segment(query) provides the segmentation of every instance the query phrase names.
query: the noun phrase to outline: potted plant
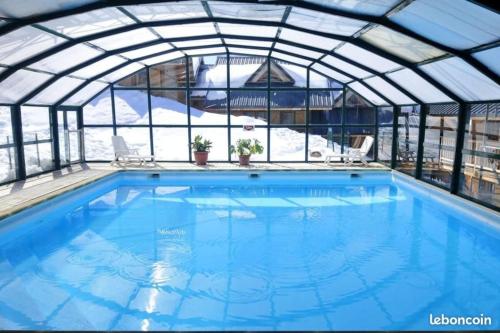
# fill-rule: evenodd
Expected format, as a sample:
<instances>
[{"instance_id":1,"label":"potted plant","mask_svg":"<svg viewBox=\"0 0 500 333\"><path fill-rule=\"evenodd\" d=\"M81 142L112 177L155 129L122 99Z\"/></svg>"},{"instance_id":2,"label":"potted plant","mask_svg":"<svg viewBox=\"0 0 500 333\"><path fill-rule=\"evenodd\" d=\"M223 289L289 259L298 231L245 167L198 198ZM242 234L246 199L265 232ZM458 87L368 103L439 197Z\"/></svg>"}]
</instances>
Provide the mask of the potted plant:
<instances>
[{"instance_id":1,"label":"potted plant","mask_svg":"<svg viewBox=\"0 0 500 333\"><path fill-rule=\"evenodd\" d=\"M251 139L240 139L236 141L236 146L231 145L230 150L231 148L231 153L238 153L240 166L245 166L249 165L250 158L252 154L261 154L264 150L264 148L257 139L253 139L253 144Z\"/></svg>"},{"instance_id":2,"label":"potted plant","mask_svg":"<svg viewBox=\"0 0 500 333\"><path fill-rule=\"evenodd\" d=\"M209 151L212 146L212 142L209 140L204 140L202 136L200 135L196 135L194 141L193 143L192 141L192 148L194 152L195 160L197 165L205 165L207 164L208 156Z\"/></svg>"}]
</instances>

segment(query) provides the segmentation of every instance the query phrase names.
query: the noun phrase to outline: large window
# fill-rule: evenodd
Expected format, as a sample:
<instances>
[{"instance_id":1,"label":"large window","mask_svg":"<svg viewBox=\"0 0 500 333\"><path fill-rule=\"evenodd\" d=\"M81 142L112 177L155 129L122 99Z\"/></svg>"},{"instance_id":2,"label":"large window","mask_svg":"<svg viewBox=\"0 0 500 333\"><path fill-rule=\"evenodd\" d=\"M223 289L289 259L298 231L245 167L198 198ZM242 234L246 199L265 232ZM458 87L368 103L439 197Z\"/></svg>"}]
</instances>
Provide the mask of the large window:
<instances>
[{"instance_id":1,"label":"large window","mask_svg":"<svg viewBox=\"0 0 500 333\"><path fill-rule=\"evenodd\" d=\"M394 111L392 107L381 107L377 109L378 117L378 135L377 150L378 161L386 165L390 165L392 157L393 126L393 111Z\"/></svg>"},{"instance_id":2,"label":"large window","mask_svg":"<svg viewBox=\"0 0 500 333\"><path fill-rule=\"evenodd\" d=\"M6 182L15 179L17 170L17 165L16 160L15 149L11 119L11 108L7 106L0 106L0 183Z\"/></svg>"},{"instance_id":3,"label":"large window","mask_svg":"<svg viewBox=\"0 0 500 333\"><path fill-rule=\"evenodd\" d=\"M418 141L420 117L420 105L413 106L401 107L401 111L398 118L398 130L397 153L396 168L400 171L415 176L418 147Z\"/></svg>"}]
</instances>

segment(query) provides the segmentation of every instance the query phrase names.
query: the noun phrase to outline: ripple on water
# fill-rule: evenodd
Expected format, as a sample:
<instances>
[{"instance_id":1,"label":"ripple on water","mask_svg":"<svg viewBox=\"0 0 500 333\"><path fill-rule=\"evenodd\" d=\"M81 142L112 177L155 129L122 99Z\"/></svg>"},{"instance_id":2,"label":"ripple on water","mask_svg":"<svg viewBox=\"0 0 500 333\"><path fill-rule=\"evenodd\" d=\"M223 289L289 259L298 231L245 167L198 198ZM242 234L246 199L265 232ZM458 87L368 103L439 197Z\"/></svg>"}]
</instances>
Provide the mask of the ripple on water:
<instances>
[{"instance_id":1,"label":"ripple on water","mask_svg":"<svg viewBox=\"0 0 500 333\"><path fill-rule=\"evenodd\" d=\"M94 267L105 266L109 266L121 258L122 252L118 250L111 249L107 250L100 250L98 251L90 249L85 249L74 253L70 255L66 258L66 262L76 265L89 266Z\"/></svg>"}]
</instances>

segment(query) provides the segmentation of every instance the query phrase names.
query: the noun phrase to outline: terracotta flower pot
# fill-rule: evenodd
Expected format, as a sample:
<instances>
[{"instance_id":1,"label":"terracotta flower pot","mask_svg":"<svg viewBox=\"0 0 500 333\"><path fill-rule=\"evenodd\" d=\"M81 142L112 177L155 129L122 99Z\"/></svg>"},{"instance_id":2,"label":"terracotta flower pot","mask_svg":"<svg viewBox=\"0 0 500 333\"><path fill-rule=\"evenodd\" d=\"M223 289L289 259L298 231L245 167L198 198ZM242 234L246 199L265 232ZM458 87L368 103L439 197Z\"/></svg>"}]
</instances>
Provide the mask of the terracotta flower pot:
<instances>
[{"instance_id":1,"label":"terracotta flower pot","mask_svg":"<svg viewBox=\"0 0 500 333\"><path fill-rule=\"evenodd\" d=\"M207 164L208 156L208 152L194 152L194 154L195 160L197 165L205 165Z\"/></svg>"},{"instance_id":2,"label":"terracotta flower pot","mask_svg":"<svg viewBox=\"0 0 500 333\"><path fill-rule=\"evenodd\" d=\"M240 166L248 166L249 164L251 155L241 155L240 154L239 159Z\"/></svg>"}]
</instances>

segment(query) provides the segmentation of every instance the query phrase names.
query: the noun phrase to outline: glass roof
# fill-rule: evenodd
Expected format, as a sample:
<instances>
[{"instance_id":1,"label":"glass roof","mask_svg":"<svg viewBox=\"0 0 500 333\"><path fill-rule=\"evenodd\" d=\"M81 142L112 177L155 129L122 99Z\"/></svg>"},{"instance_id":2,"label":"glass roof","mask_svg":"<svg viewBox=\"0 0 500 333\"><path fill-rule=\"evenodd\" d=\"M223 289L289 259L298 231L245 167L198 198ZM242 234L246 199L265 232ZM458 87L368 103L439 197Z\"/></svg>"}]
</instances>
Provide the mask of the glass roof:
<instances>
[{"instance_id":1,"label":"glass roof","mask_svg":"<svg viewBox=\"0 0 500 333\"><path fill-rule=\"evenodd\" d=\"M67 105L78 106L83 104L103 90L108 87L108 84L97 81L94 81L89 84L80 90L62 103L62 105Z\"/></svg>"},{"instance_id":2,"label":"glass roof","mask_svg":"<svg viewBox=\"0 0 500 333\"><path fill-rule=\"evenodd\" d=\"M388 103L386 102L380 97L371 90L359 82L354 82L349 84L348 85L348 86L362 96L375 105L379 106L384 105L388 105Z\"/></svg>"},{"instance_id":3,"label":"glass roof","mask_svg":"<svg viewBox=\"0 0 500 333\"><path fill-rule=\"evenodd\" d=\"M80 85L86 81L82 80L68 77L62 77L44 89L39 93L28 101L29 104L36 104L51 105L57 102L62 98Z\"/></svg>"},{"instance_id":4,"label":"glass roof","mask_svg":"<svg viewBox=\"0 0 500 333\"><path fill-rule=\"evenodd\" d=\"M127 1L127 6L115 7L108 2L96 1L91 10L76 8L94 1L86 0L24 0L22 7L19 1L0 1L0 27L5 33L0 36L0 103L14 103L38 90L44 91L31 100L38 103L56 100L57 94L63 91L56 83L68 88L80 79L94 79L107 72L102 81L113 82L144 67L190 55L226 53L225 43L229 52L259 56L269 56L311 68L326 76L350 85L356 91L374 103L380 103L378 95L356 80L361 80L395 104L415 103L399 89L399 85L425 103L452 101L447 95L458 96L456 101L500 100L500 90L494 76L499 74L499 37L500 15L486 7L464 0L418 0L403 2L399 0L308 0L296 2L284 2L262 1L254 3L243 1L182 1L142 3L135 5L133 1ZM47 88L44 84L52 75L67 72L69 76L60 78ZM70 15L60 12L45 22L36 15L70 10ZM88 85L81 89L90 93L106 85L102 82ZM393 22L394 26L388 27L375 16L384 16ZM413 72L413 68L419 68L429 75L428 80ZM2 17L18 19L15 30ZM78 91L73 103L87 95ZM468 58L467 53L486 66L481 66ZM411 30L414 35L410 36L396 26ZM232 37L222 39L214 37L219 33ZM52 99L49 87L58 90ZM386 81L384 77L392 79L394 85ZM170 20L185 20L174 24ZM122 48L130 50L119 54Z\"/></svg>"}]
</instances>

